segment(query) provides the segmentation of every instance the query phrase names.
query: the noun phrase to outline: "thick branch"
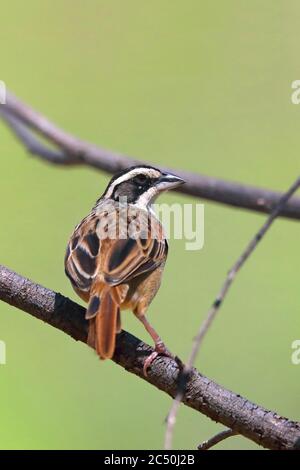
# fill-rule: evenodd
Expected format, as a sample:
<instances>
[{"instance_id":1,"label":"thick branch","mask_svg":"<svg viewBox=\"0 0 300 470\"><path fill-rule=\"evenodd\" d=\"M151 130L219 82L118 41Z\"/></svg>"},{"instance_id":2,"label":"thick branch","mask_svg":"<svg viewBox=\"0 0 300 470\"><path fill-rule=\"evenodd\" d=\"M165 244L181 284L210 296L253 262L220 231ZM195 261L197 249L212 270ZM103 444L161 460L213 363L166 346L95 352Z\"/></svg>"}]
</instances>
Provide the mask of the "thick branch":
<instances>
[{"instance_id":1,"label":"thick branch","mask_svg":"<svg viewBox=\"0 0 300 470\"><path fill-rule=\"evenodd\" d=\"M183 401L186 405L225 425L240 434L269 449L300 449L300 423L291 421L274 412L269 411L222 387L193 369L190 375ZM87 323L84 317L84 308L61 295L37 284L0 265L0 299L65 332L76 340L86 342L87 336ZM146 379L143 374L143 365L145 357L154 350L137 338L124 331L117 337L117 348L113 360L128 371L147 381L159 389L174 397L177 390L178 368L176 362L166 357L159 357L153 363Z\"/></svg>"},{"instance_id":2,"label":"thick branch","mask_svg":"<svg viewBox=\"0 0 300 470\"><path fill-rule=\"evenodd\" d=\"M70 165L83 164L97 168L110 173L115 173L141 161L121 154L112 152L83 141L63 131L47 119L9 93L7 93L7 101L5 105L0 105L0 115L7 121L9 114L14 118L15 122L9 122L11 128L20 139L28 150L46 160L54 163ZM183 193L232 206L266 213L270 213L279 200L281 193L222 180L186 171L171 169L187 182L177 190ZM36 146L32 147L31 142L26 142L26 135L24 141L24 131L21 137L16 126L17 120L44 137L60 150L56 153L52 151L49 159L47 147ZM293 198L286 206L281 216L294 219L300 219L300 198Z\"/></svg>"}]
</instances>

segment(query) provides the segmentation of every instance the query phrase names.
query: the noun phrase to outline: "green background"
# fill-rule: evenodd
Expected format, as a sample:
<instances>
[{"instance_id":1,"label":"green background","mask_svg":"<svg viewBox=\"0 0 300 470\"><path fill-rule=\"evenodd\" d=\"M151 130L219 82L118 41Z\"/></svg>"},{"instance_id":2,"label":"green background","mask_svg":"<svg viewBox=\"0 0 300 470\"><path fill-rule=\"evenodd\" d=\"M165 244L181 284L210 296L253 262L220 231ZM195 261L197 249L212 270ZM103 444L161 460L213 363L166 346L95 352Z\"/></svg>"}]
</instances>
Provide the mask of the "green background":
<instances>
[{"instance_id":1,"label":"green background","mask_svg":"<svg viewBox=\"0 0 300 470\"><path fill-rule=\"evenodd\" d=\"M1 4L0 53L0 77L14 93L48 116L66 130L102 146L157 163L278 190L286 190L299 172L300 138L300 107L291 103L291 82L299 78L299 2L278 0L229 1L103 0L29 0L25 2L12 0ZM0 367L0 448L59 448L109 449L162 448L165 417L171 403L170 398L109 361L101 364L92 351L63 334L22 312L0 303L0 338L7 343L7 365ZM223 385L266 407L294 419L300 419L299 388L300 367L291 364L291 342L299 337L299 246L300 224L279 219L240 274L205 342L197 363L200 370ZM42 284L76 299L62 268L66 242L75 225L88 211L108 182L107 175L88 168L64 168L51 166L27 154L0 122L1 263ZM185 251L184 241L173 240L162 287L149 312L149 317L171 349L184 359L189 353L192 339L230 266L266 216L205 202L205 246L201 252ZM181 407L173 443L176 448L192 448L223 428L197 412ZM124 327L147 342L148 337L131 313L124 313ZM234 437L217 448L254 449L256 445L241 437ZM161 202L200 202L177 194L162 196Z\"/></svg>"}]
</instances>

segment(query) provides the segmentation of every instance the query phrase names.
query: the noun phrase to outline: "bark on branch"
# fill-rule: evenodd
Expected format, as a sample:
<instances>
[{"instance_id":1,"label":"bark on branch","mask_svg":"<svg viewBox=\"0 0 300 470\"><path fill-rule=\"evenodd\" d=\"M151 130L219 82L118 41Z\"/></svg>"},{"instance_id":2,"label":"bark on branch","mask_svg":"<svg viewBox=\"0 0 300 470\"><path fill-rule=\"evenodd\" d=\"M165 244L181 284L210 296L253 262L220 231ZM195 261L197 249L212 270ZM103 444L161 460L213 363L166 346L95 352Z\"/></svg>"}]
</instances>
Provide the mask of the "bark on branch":
<instances>
[{"instance_id":1,"label":"bark on branch","mask_svg":"<svg viewBox=\"0 0 300 470\"><path fill-rule=\"evenodd\" d=\"M6 104L0 105L0 115L27 149L31 153L51 163L63 165L76 165L83 164L111 173L115 173L137 163L149 163L117 153L103 149L95 145L81 140L62 130L45 117L11 94L7 92ZM219 179L181 170L170 169L185 180L186 184L180 187L178 191L186 194L232 206L269 214L279 201L282 194L273 191ZM292 219L300 219L300 198L292 198L280 215ZM36 133L47 140L49 144L54 145L56 149L50 148L37 139Z\"/></svg>"},{"instance_id":2,"label":"bark on branch","mask_svg":"<svg viewBox=\"0 0 300 470\"><path fill-rule=\"evenodd\" d=\"M269 449L290 450L300 448L300 423L289 420L272 411L267 410L226 389L199 373L196 369L192 369L183 399L184 404L219 422L240 434ZM85 343L87 338L87 323L84 317L85 309L67 298L25 278L5 267L0 265L0 299L12 305L61 330L75 339ZM128 371L145 380L174 398L178 389L177 381L179 372L176 362L166 357L158 357L152 365L147 378L143 374L143 364L146 356L153 351L151 347L129 333L123 331L118 335L116 351L113 360Z\"/></svg>"}]
</instances>

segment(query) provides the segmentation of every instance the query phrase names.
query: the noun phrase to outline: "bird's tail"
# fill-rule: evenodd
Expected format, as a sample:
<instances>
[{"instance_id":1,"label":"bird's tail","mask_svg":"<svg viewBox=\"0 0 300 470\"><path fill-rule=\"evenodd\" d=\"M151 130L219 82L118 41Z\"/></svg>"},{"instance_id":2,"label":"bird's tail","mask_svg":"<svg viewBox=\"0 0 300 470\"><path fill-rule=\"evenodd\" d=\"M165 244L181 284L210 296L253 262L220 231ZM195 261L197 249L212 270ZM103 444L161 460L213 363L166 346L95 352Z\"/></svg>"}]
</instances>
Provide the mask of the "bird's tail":
<instances>
[{"instance_id":1,"label":"bird's tail","mask_svg":"<svg viewBox=\"0 0 300 470\"><path fill-rule=\"evenodd\" d=\"M88 344L95 349L101 359L111 359L115 351L116 335L121 331L120 310L120 305L124 300L128 291L128 287L124 285L112 287L104 286L100 291L99 286L95 289L92 289L87 311L86 314L86 318L89 319L89 323Z\"/></svg>"}]
</instances>

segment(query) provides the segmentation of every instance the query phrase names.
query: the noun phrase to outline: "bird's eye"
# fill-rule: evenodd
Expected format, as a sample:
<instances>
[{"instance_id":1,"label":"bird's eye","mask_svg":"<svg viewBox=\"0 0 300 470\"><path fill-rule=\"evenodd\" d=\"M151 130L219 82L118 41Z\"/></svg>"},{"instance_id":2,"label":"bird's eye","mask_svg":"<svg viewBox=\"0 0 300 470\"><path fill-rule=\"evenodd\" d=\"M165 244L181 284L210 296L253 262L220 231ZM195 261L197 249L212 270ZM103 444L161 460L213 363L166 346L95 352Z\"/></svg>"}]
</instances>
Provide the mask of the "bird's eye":
<instances>
[{"instance_id":1,"label":"bird's eye","mask_svg":"<svg viewBox=\"0 0 300 470\"><path fill-rule=\"evenodd\" d=\"M137 175L135 178L135 182L139 185L144 185L148 179L148 177L146 175L142 174L141 175Z\"/></svg>"}]
</instances>

